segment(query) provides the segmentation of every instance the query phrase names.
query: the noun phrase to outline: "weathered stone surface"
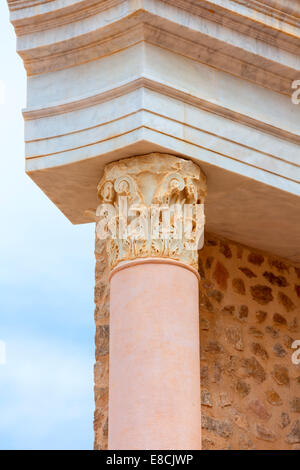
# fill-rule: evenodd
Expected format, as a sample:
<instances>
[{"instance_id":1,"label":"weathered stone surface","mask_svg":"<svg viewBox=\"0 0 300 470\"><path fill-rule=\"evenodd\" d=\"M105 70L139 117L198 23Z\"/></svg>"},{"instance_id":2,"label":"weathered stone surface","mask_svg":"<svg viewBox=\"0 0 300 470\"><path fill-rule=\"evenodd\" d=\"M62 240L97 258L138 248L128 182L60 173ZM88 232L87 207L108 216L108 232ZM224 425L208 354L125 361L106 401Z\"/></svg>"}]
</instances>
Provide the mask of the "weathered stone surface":
<instances>
[{"instance_id":1,"label":"weathered stone surface","mask_svg":"<svg viewBox=\"0 0 300 470\"><path fill-rule=\"evenodd\" d=\"M263 276L266 280L265 284L272 288L273 302L271 308L259 306L255 307L250 291L251 284L258 284L262 281L255 281L256 275L260 280L266 270L252 266L249 277L241 268L229 268L235 260L227 262L219 251L219 244L214 249L212 245L201 255L200 272L204 267L206 277L200 283L200 326L202 351L201 374L201 398L203 410L208 417L209 422L204 425L202 448L218 449L230 446L236 449L264 448L263 442L268 442L268 449L273 442L258 437L253 427L257 424L267 424L268 429L278 436L278 442L274 441L277 448L290 448L295 444L283 443L291 430L289 413L296 416L298 403L295 399L300 389L300 376L298 385L294 373L289 372L288 354L292 354L291 345L298 335L289 332L287 327L298 328L296 313L292 317L278 302L278 292L283 291L278 280L284 277L291 287L287 294L293 290L295 295L291 299L296 299L294 287L296 282L286 274L273 272L273 276ZM99 299L96 307L98 322L108 323L109 313L108 290L103 282L103 288L98 290ZM108 354L100 357L95 367L95 387L106 388L108 383ZM226 291L221 289L214 278L215 265L223 259L228 274ZM104 428L107 423L107 416L104 412L100 427L96 434L99 449L105 448ZM218 423L228 423L232 432L229 437L223 438L224 432ZM282 364L287 369L273 371L272 375L266 371L274 369L272 361ZM99 288L106 274L102 266L99 270ZM242 280L245 288L245 294L240 294L238 284L235 280ZM99 388L94 388L98 406L101 401ZM236 302L237 295L244 295L240 302ZM237 252L230 246L233 258ZM228 446L221 443L228 438ZM243 256L247 258L246 248ZM206 430L205 426L210 427L211 431ZM285 378L285 373L292 376ZM103 368L99 365L103 360ZM241 267L246 267L244 262Z\"/></svg>"},{"instance_id":2,"label":"weathered stone surface","mask_svg":"<svg viewBox=\"0 0 300 470\"><path fill-rule=\"evenodd\" d=\"M212 440L206 438L202 440L202 450L211 450L216 449L217 444Z\"/></svg>"},{"instance_id":3,"label":"weathered stone surface","mask_svg":"<svg viewBox=\"0 0 300 470\"><path fill-rule=\"evenodd\" d=\"M228 270L227 291L221 290L214 278L214 272L217 261L225 257L219 251L219 244L215 250L211 244L208 253L203 252L200 271L205 267L206 278L200 282L200 303L204 311L200 315L201 342L203 349L203 355L201 367L201 398L203 410L207 413L213 412L213 416L208 417L210 430L203 428L203 448L212 449L226 448L219 442L228 439L229 444L238 449L251 449L257 444L258 448L263 447L263 441L269 442L268 446L273 442L257 437L257 432L253 432L253 417L258 424L267 423L269 430L278 436L278 449L298 444L282 444L289 432L290 419L288 412L297 413L297 403L293 401L298 392L292 386L300 389L296 379L286 379L280 370L276 370L276 379L273 372L272 376L266 373L274 367L271 361L277 358L276 362L285 364L284 359L292 351L287 349L298 336L293 339L288 333L287 327L298 328L298 324L291 317L278 303L278 292L283 290L279 284L282 276L294 288L294 282L285 274L273 272L274 277L264 276L272 291L274 303L269 311L267 307L253 307L253 301L248 302L247 294L256 276L262 276L265 271L254 267L250 270L254 275L248 275L241 269L231 272L224 260L224 268ZM233 302L232 292L242 296L234 289L233 284L237 285L235 279L243 280L245 292L242 302ZM100 387L107 388L108 370L103 370L103 377L101 383L101 368L95 365L95 382ZM100 430L97 435L100 443L98 448L104 448L103 428L108 419L103 415ZM217 425L226 421L232 431L228 438L222 437L222 428ZM103 300L107 295L107 290L103 289L98 309L100 320L100 306L106 306ZM109 319L109 302L107 306L104 322ZM253 358L247 359L250 350L257 362ZM230 245L233 258L237 253ZM283 386L290 383L291 392ZM247 351L246 359L242 351ZM108 360L106 355L101 359Z\"/></svg>"},{"instance_id":4,"label":"weathered stone surface","mask_svg":"<svg viewBox=\"0 0 300 470\"><path fill-rule=\"evenodd\" d=\"M260 254L253 252L251 252L248 256L248 261L253 264L256 265L260 266L264 261L264 256Z\"/></svg>"},{"instance_id":5,"label":"weathered stone surface","mask_svg":"<svg viewBox=\"0 0 300 470\"><path fill-rule=\"evenodd\" d=\"M279 335L278 330L277 330L274 328L270 326L266 326L265 329L266 333L270 334L272 338L277 338Z\"/></svg>"},{"instance_id":6,"label":"weathered stone surface","mask_svg":"<svg viewBox=\"0 0 300 470\"><path fill-rule=\"evenodd\" d=\"M207 319L203 318L201 318L200 322L200 326L201 330L206 331L210 330L209 329L209 321Z\"/></svg>"},{"instance_id":7,"label":"weathered stone surface","mask_svg":"<svg viewBox=\"0 0 300 470\"><path fill-rule=\"evenodd\" d=\"M94 424L96 420L97 421L101 423L102 425L103 418L104 416L102 410L98 409L96 409L94 415Z\"/></svg>"},{"instance_id":8,"label":"weathered stone surface","mask_svg":"<svg viewBox=\"0 0 300 470\"><path fill-rule=\"evenodd\" d=\"M103 435L106 439L108 436L108 418L107 418L104 424L103 429Z\"/></svg>"},{"instance_id":9,"label":"weathered stone surface","mask_svg":"<svg viewBox=\"0 0 300 470\"><path fill-rule=\"evenodd\" d=\"M261 401L257 400L253 400L255 401L251 401L248 406L251 411L259 418L266 421L270 419L272 415L271 415Z\"/></svg>"},{"instance_id":10,"label":"weathered stone surface","mask_svg":"<svg viewBox=\"0 0 300 470\"><path fill-rule=\"evenodd\" d=\"M94 377L95 385L101 387L105 387L109 384L108 383L109 359L107 354L106 356L100 356L94 366Z\"/></svg>"},{"instance_id":11,"label":"weathered stone surface","mask_svg":"<svg viewBox=\"0 0 300 470\"><path fill-rule=\"evenodd\" d=\"M206 261L205 265L206 269L210 269L213 263L214 259L214 257L210 256L206 259Z\"/></svg>"},{"instance_id":12,"label":"weathered stone surface","mask_svg":"<svg viewBox=\"0 0 300 470\"><path fill-rule=\"evenodd\" d=\"M229 273L227 269L225 268L223 264L222 264L218 261L215 268L213 275L214 280L216 281L218 285L222 290L226 290L227 288L227 282L229 277Z\"/></svg>"},{"instance_id":13,"label":"weathered stone surface","mask_svg":"<svg viewBox=\"0 0 300 470\"><path fill-rule=\"evenodd\" d=\"M280 366L282 365L275 364L274 367L272 374L272 375L275 380L279 385L283 385L288 386L290 382L289 374L288 369L284 366Z\"/></svg>"},{"instance_id":14,"label":"weathered stone surface","mask_svg":"<svg viewBox=\"0 0 300 470\"><path fill-rule=\"evenodd\" d=\"M104 410L107 408L108 404L108 387L101 387L95 386L94 391L95 400L95 404L96 408L98 408L102 410Z\"/></svg>"},{"instance_id":15,"label":"weathered stone surface","mask_svg":"<svg viewBox=\"0 0 300 470\"><path fill-rule=\"evenodd\" d=\"M251 278L257 277L257 275L250 269L246 267L239 267L239 270L244 274L245 274L246 277Z\"/></svg>"},{"instance_id":16,"label":"weathered stone surface","mask_svg":"<svg viewBox=\"0 0 300 470\"><path fill-rule=\"evenodd\" d=\"M231 406L232 402L232 401L229 395L225 392L221 392L220 395L219 406L223 408L226 407Z\"/></svg>"},{"instance_id":17,"label":"weathered stone surface","mask_svg":"<svg viewBox=\"0 0 300 470\"><path fill-rule=\"evenodd\" d=\"M245 371L245 373L248 377L252 377L257 383L261 383L265 381L266 379L266 373L264 369L254 356L253 357L248 359L244 359L242 364Z\"/></svg>"},{"instance_id":18,"label":"weathered stone surface","mask_svg":"<svg viewBox=\"0 0 300 470\"><path fill-rule=\"evenodd\" d=\"M232 434L232 425L229 421L225 420L223 421L212 418L209 416L203 413L202 416L202 428L205 429L210 432L214 433L214 434L223 438L227 438L231 436Z\"/></svg>"},{"instance_id":19,"label":"weathered stone surface","mask_svg":"<svg viewBox=\"0 0 300 470\"><path fill-rule=\"evenodd\" d=\"M289 268L287 264L286 264L282 261L278 259L273 259L269 260L270 267L274 267L280 272L289 272Z\"/></svg>"},{"instance_id":20,"label":"weathered stone surface","mask_svg":"<svg viewBox=\"0 0 300 470\"><path fill-rule=\"evenodd\" d=\"M266 360L269 358L268 352L266 350L260 343L252 343L251 346L251 350L255 355L260 357L261 359Z\"/></svg>"},{"instance_id":21,"label":"weathered stone surface","mask_svg":"<svg viewBox=\"0 0 300 470\"><path fill-rule=\"evenodd\" d=\"M222 253L225 257L226 258L232 258L232 253L230 248L228 244L224 242L221 241L220 244L220 253Z\"/></svg>"},{"instance_id":22,"label":"weathered stone surface","mask_svg":"<svg viewBox=\"0 0 300 470\"><path fill-rule=\"evenodd\" d=\"M285 287L289 284L284 276L277 276L275 275L271 272L265 271L263 275L272 285L276 285L280 287Z\"/></svg>"},{"instance_id":23,"label":"weathered stone surface","mask_svg":"<svg viewBox=\"0 0 300 470\"><path fill-rule=\"evenodd\" d=\"M252 440L247 434L246 436L242 434L239 436L238 449L241 450L252 450L254 445Z\"/></svg>"},{"instance_id":24,"label":"weathered stone surface","mask_svg":"<svg viewBox=\"0 0 300 470\"><path fill-rule=\"evenodd\" d=\"M247 383L242 380L239 379L236 384L236 390L240 396L241 398L245 398L250 393L251 389L251 388L250 384Z\"/></svg>"},{"instance_id":25,"label":"weathered stone surface","mask_svg":"<svg viewBox=\"0 0 300 470\"><path fill-rule=\"evenodd\" d=\"M233 291L241 295L245 295L246 291L245 285L243 280L239 278L236 278L232 280L232 283Z\"/></svg>"},{"instance_id":26,"label":"weathered stone surface","mask_svg":"<svg viewBox=\"0 0 300 470\"><path fill-rule=\"evenodd\" d=\"M295 290L298 297L300 298L300 285L295 285Z\"/></svg>"},{"instance_id":27,"label":"weathered stone surface","mask_svg":"<svg viewBox=\"0 0 300 470\"><path fill-rule=\"evenodd\" d=\"M109 323L109 294L104 300L103 298L103 303L100 305L96 305L94 315L94 317L96 325L105 324Z\"/></svg>"},{"instance_id":28,"label":"weathered stone surface","mask_svg":"<svg viewBox=\"0 0 300 470\"><path fill-rule=\"evenodd\" d=\"M214 354L219 354L224 352L224 349L220 342L214 341L209 341L205 349L206 352Z\"/></svg>"},{"instance_id":29,"label":"weathered stone surface","mask_svg":"<svg viewBox=\"0 0 300 470\"><path fill-rule=\"evenodd\" d=\"M95 441L94 446L95 450L106 450L107 448L107 418L106 413L104 413L101 409L97 408L96 409L94 413L94 419Z\"/></svg>"},{"instance_id":30,"label":"weathered stone surface","mask_svg":"<svg viewBox=\"0 0 300 470\"><path fill-rule=\"evenodd\" d=\"M215 289L214 288L210 294L211 297L219 303L221 303L223 299L223 293L218 290Z\"/></svg>"},{"instance_id":31,"label":"weathered stone surface","mask_svg":"<svg viewBox=\"0 0 300 470\"><path fill-rule=\"evenodd\" d=\"M208 366L205 365L200 368L200 372L201 386L206 387L208 386L209 382L209 371Z\"/></svg>"},{"instance_id":32,"label":"weathered stone surface","mask_svg":"<svg viewBox=\"0 0 300 470\"><path fill-rule=\"evenodd\" d=\"M94 448L97 450L106 450L108 445L107 438L108 393L109 373L109 304L109 294L108 267L105 241L96 239L95 246L95 255L96 259L95 272L95 311L94 315L96 327L96 334L95 338L96 346L95 354L96 358L96 362L94 366L94 381L95 385L94 390L95 403L94 422Z\"/></svg>"},{"instance_id":33,"label":"weathered stone surface","mask_svg":"<svg viewBox=\"0 0 300 470\"><path fill-rule=\"evenodd\" d=\"M215 360L213 368L213 373L212 382L215 383L219 383L222 377L222 368L219 362Z\"/></svg>"},{"instance_id":34,"label":"weathered stone surface","mask_svg":"<svg viewBox=\"0 0 300 470\"><path fill-rule=\"evenodd\" d=\"M295 399L294 397L290 403L291 411L296 413L300 413L300 397L295 397Z\"/></svg>"},{"instance_id":35,"label":"weathered stone surface","mask_svg":"<svg viewBox=\"0 0 300 470\"><path fill-rule=\"evenodd\" d=\"M208 237L206 237L205 240L205 245L210 246L216 246L218 245L218 241L213 239L214 238Z\"/></svg>"},{"instance_id":36,"label":"weathered stone surface","mask_svg":"<svg viewBox=\"0 0 300 470\"><path fill-rule=\"evenodd\" d=\"M287 427L290 423L291 422L288 413L284 412L281 413L280 422L280 427L283 429Z\"/></svg>"},{"instance_id":37,"label":"weathered stone surface","mask_svg":"<svg viewBox=\"0 0 300 470\"><path fill-rule=\"evenodd\" d=\"M292 321L290 323L288 327L289 331L294 332L298 332L299 330L299 323L297 317L294 317Z\"/></svg>"},{"instance_id":38,"label":"weathered stone surface","mask_svg":"<svg viewBox=\"0 0 300 470\"><path fill-rule=\"evenodd\" d=\"M225 305L221 311L221 313L232 315L233 315L233 314L235 310L235 306L233 305L227 305L226 307Z\"/></svg>"},{"instance_id":39,"label":"weathered stone surface","mask_svg":"<svg viewBox=\"0 0 300 470\"><path fill-rule=\"evenodd\" d=\"M228 342L234 346L238 351L243 351L244 347L242 332L241 328L237 327L229 327L231 328L226 328L225 332L226 336Z\"/></svg>"},{"instance_id":40,"label":"weathered stone surface","mask_svg":"<svg viewBox=\"0 0 300 470\"><path fill-rule=\"evenodd\" d=\"M280 325L283 326L287 325L287 321L285 317L284 317L280 314L279 313L275 313L273 316L273 320L276 325Z\"/></svg>"},{"instance_id":41,"label":"weathered stone surface","mask_svg":"<svg viewBox=\"0 0 300 470\"><path fill-rule=\"evenodd\" d=\"M201 392L201 404L205 406L212 407L213 407L213 404L211 394L208 390L204 389L202 389Z\"/></svg>"},{"instance_id":42,"label":"weathered stone surface","mask_svg":"<svg viewBox=\"0 0 300 470\"><path fill-rule=\"evenodd\" d=\"M250 288L253 299L258 303L262 305L266 305L267 304L273 300L272 290L270 287L263 285L255 285Z\"/></svg>"},{"instance_id":43,"label":"weathered stone surface","mask_svg":"<svg viewBox=\"0 0 300 470\"><path fill-rule=\"evenodd\" d=\"M94 252L97 260L100 260L102 256L102 261L106 259L106 245L104 241L100 239L96 238L95 243L95 248ZM103 267L104 268L105 264Z\"/></svg>"},{"instance_id":44,"label":"weathered stone surface","mask_svg":"<svg viewBox=\"0 0 300 470\"><path fill-rule=\"evenodd\" d=\"M295 268L295 272L299 280L300 278L300 268L295 267L294 270Z\"/></svg>"},{"instance_id":45,"label":"weathered stone surface","mask_svg":"<svg viewBox=\"0 0 300 470\"><path fill-rule=\"evenodd\" d=\"M202 280L205 279L205 271L204 271L202 259L199 256L198 258L198 272L200 276L200 277Z\"/></svg>"},{"instance_id":46,"label":"weathered stone surface","mask_svg":"<svg viewBox=\"0 0 300 470\"><path fill-rule=\"evenodd\" d=\"M294 304L290 298L285 294L283 292L279 292L278 294L278 298L280 305L281 303L287 312L293 311L296 308Z\"/></svg>"},{"instance_id":47,"label":"weathered stone surface","mask_svg":"<svg viewBox=\"0 0 300 470\"><path fill-rule=\"evenodd\" d=\"M274 406L279 406L283 403L281 398L277 392L273 389L272 389L265 391L267 402Z\"/></svg>"},{"instance_id":48,"label":"weathered stone surface","mask_svg":"<svg viewBox=\"0 0 300 470\"><path fill-rule=\"evenodd\" d=\"M94 300L96 305L99 300L102 300L103 295L105 294L107 289L107 285L106 281L100 282L100 281L95 285L94 294Z\"/></svg>"},{"instance_id":49,"label":"weathered stone surface","mask_svg":"<svg viewBox=\"0 0 300 470\"><path fill-rule=\"evenodd\" d=\"M107 444L105 440L104 440L102 436L100 438L99 434L99 430L95 431L94 449L96 451L107 450ZM94 427L95 425L95 420L94 422Z\"/></svg>"},{"instance_id":50,"label":"weathered stone surface","mask_svg":"<svg viewBox=\"0 0 300 470\"><path fill-rule=\"evenodd\" d=\"M211 297L219 303L222 301L223 297L223 293L216 289L215 290L214 284L208 281L204 281L202 284L202 286L205 290L208 297Z\"/></svg>"},{"instance_id":51,"label":"weathered stone surface","mask_svg":"<svg viewBox=\"0 0 300 470\"><path fill-rule=\"evenodd\" d=\"M273 347L273 350L276 356L281 357L281 358L286 356L287 352L286 351L280 343L276 343Z\"/></svg>"},{"instance_id":52,"label":"weathered stone surface","mask_svg":"<svg viewBox=\"0 0 300 470\"><path fill-rule=\"evenodd\" d=\"M96 262L95 267L95 278L96 284L98 281L102 281L104 278L107 267L104 257L103 258L101 261L99 260Z\"/></svg>"},{"instance_id":53,"label":"weathered stone surface","mask_svg":"<svg viewBox=\"0 0 300 470\"><path fill-rule=\"evenodd\" d=\"M249 311L248 306L244 305L241 305L238 311L237 315L238 319L242 321L246 321L247 320Z\"/></svg>"},{"instance_id":54,"label":"weathered stone surface","mask_svg":"<svg viewBox=\"0 0 300 470\"><path fill-rule=\"evenodd\" d=\"M282 338L284 344L287 348L291 348L292 344L294 341L294 339L287 335L284 335Z\"/></svg>"},{"instance_id":55,"label":"weathered stone surface","mask_svg":"<svg viewBox=\"0 0 300 470\"><path fill-rule=\"evenodd\" d=\"M291 428L291 430L289 434L287 435L286 442L290 444L296 444L300 443L300 421L298 420L294 422Z\"/></svg>"},{"instance_id":56,"label":"weathered stone surface","mask_svg":"<svg viewBox=\"0 0 300 470\"><path fill-rule=\"evenodd\" d=\"M263 311L262 312L261 310L256 312L256 319L258 323L262 323L266 320L267 316L267 312Z\"/></svg>"},{"instance_id":57,"label":"weathered stone surface","mask_svg":"<svg viewBox=\"0 0 300 470\"><path fill-rule=\"evenodd\" d=\"M255 327L250 327L248 331L249 331L249 334L257 338L263 338L264 336L263 332Z\"/></svg>"},{"instance_id":58,"label":"weathered stone surface","mask_svg":"<svg viewBox=\"0 0 300 470\"><path fill-rule=\"evenodd\" d=\"M200 290L199 293L199 305L200 309L203 309L209 312L213 312L214 309L212 304L207 296Z\"/></svg>"},{"instance_id":59,"label":"weathered stone surface","mask_svg":"<svg viewBox=\"0 0 300 470\"><path fill-rule=\"evenodd\" d=\"M255 432L256 436L258 439L270 442L273 442L277 440L277 436L276 435L272 430L261 424L256 424L255 427Z\"/></svg>"},{"instance_id":60,"label":"weathered stone surface","mask_svg":"<svg viewBox=\"0 0 300 470\"><path fill-rule=\"evenodd\" d=\"M95 338L96 350L95 355L96 357L96 361L103 356L108 354L109 352L109 326L107 325L101 325L96 327L96 334Z\"/></svg>"},{"instance_id":61,"label":"weathered stone surface","mask_svg":"<svg viewBox=\"0 0 300 470\"><path fill-rule=\"evenodd\" d=\"M229 356L228 356L226 361L224 365L224 369L228 375L233 376L235 376L236 373L238 368L240 367L240 358L237 356L231 355Z\"/></svg>"},{"instance_id":62,"label":"weathered stone surface","mask_svg":"<svg viewBox=\"0 0 300 470\"><path fill-rule=\"evenodd\" d=\"M237 426L242 429L247 430L248 430L249 426L247 418L244 414L240 412L235 409L233 409L232 412L232 418L236 426Z\"/></svg>"}]
</instances>

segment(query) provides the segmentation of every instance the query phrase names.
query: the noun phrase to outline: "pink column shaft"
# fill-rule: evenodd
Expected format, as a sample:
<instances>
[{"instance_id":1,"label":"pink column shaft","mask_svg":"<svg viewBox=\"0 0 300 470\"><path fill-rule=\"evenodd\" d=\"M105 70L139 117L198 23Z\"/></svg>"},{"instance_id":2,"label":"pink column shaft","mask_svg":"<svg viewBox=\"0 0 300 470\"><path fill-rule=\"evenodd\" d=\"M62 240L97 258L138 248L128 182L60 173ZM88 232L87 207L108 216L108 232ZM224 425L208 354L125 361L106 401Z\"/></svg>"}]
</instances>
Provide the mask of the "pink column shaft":
<instances>
[{"instance_id":1,"label":"pink column shaft","mask_svg":"<svg viewBox=\"0 0 300 470\"><path fill-rule=\"evenodd\" d=\"M201 441L200 369L199 338L198 281L196 274L179 263L162 260L137 260L135 264L129 263L112 273L111 282L109 400L109 434L108 445L109 449L156 449L161 450L200 449Z\"/></svg>"}]
</instances>

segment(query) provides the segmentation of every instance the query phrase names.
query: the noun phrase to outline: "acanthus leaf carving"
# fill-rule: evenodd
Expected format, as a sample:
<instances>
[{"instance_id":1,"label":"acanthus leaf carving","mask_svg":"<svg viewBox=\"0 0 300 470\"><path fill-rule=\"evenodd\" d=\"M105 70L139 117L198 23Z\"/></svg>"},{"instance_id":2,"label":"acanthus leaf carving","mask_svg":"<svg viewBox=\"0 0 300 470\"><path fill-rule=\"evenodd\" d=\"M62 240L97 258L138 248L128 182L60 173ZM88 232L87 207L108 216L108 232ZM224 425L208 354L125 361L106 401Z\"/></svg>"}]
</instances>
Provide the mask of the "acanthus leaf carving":
<instances>
[{"instance_id":1,"label":"acanthus leaf carving","mask_svg":"<svg viewBox=\"0 0 300 470\"><path fill-rule=\"evenodd\" d=\"M111 218L107 221L106 246L111 270L123 261L139 258L156 257L169 258L183 262L197 268L199 243L203 237L204 225L204 214L203 205L206 192L206 179L200 168L192 162L175 156L155 153L143 156L133 157L109 164L105 168L104 175L98 186L98 196L100 200L100 205L97 210L98 218L104 215ZM96 228L96 233L99 238L103 237L103 221L98 220ZM190 231L187 237L187 226ZM196 212L200 206L200 213Z\"/></svg>"}]
</instances>

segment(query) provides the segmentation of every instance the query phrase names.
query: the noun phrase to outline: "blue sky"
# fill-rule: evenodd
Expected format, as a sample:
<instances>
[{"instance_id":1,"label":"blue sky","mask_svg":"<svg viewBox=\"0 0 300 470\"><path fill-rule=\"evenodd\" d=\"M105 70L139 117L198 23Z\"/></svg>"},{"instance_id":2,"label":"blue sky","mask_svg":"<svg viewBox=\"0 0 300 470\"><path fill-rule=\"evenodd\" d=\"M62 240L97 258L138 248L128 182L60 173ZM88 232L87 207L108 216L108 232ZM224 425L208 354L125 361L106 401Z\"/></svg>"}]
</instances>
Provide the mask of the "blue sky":
<instances>
[{"instance_id":1,"label":"blue sky","mask_svg":"<svg viewBox=\"0 0 300 470\"><path fill-rule=\"evenodd\" d=\"M0 366L0 449L91 449L93 444L93 374L94 352L93 295L94 273L94 225L73 226L30 179L24 172L24 136L21 109L25 107L26 93L26 78L22 63L15 51L15 34L9 22L6 1L0 1L0 160L1 164L0 181L0 234L0 340L6 343L6 364Z\"/></svg>"}]
</instances>

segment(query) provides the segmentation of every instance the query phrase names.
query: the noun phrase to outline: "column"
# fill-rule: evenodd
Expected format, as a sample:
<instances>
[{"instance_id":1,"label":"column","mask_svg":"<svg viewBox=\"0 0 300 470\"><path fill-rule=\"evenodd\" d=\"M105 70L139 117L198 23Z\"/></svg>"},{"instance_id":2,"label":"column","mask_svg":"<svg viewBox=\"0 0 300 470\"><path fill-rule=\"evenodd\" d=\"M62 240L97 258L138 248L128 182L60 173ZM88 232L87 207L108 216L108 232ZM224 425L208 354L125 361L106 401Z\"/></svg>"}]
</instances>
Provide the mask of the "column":
<instances>
[{"instance_id":1,"label":"column","mask_svg":"<svg viewBox=\"0 0 300 470\"><path fill-rule=\"evenodd\" d=\"M199 345L198 266L198 249L203 242L204 217L203 206L206 190L206 180L200 168L191 161L165 154L152 154L125 159L107 165L98 187L100 204L97 210L96 236L105 240L110 272L110 332L108 449L173 449L200 449L201 440L200 361Z\"/></svg>"}]
</instances>

